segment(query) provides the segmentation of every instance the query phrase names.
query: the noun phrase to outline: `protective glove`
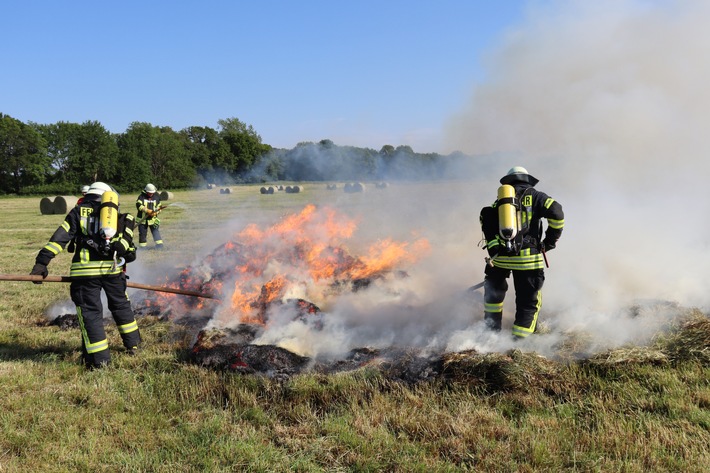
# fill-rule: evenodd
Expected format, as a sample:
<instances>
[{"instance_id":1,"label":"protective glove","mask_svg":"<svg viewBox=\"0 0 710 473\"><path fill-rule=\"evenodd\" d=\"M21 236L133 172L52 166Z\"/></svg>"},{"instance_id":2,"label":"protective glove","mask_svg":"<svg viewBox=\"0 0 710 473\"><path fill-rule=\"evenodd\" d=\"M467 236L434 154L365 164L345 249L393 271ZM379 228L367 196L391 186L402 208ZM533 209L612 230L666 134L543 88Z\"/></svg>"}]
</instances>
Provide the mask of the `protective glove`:
<instances>
[{"instance_id":1,"label":"protective glove","mask_svg":"<svg viewBox=\"0 0 710 473\"><path fill-rule=\"evenodd\" d=\"M117 241L112 241L109 248L109 254L112 255L115 253L117 257L124 256L127 252L127 251L124 246L125 245L121 244L119 240L115 240Z\"/></svg>"},{"instance_id":2,"label":"protective glove","mask_svg":"<svg viewBox=\"0 0 710 473\"><path fill-rule=\"evenodd\" d=\"M30 273L30 275L41 275L43 279L47 277L48 275L48 270L46 265L38 263L36 263L32 269ZM42 284L42 281L33 281L34 284Z\"/></svg>"},{"instance_id":3,"label":"protective glove","mask_svg":"<svg viewBox=\"0 0 710 473\"><path fill-rule=\"evenodd\" d=\"M556 242L550 239L546 238L543 242L543 251L547 252L556 248Z\"/></svg>"},{"instance_id":4,"label":"protective glove","mask_svg":"<svg viewBox=\"0 0 710 473\"><path fill-rule=\"evenodd\" d=\"M135 261L136 259L136 252L135 248L131 248L126 253L122 255L124 257L125 263L130 263Z\"/></svg>"}]
</instances>

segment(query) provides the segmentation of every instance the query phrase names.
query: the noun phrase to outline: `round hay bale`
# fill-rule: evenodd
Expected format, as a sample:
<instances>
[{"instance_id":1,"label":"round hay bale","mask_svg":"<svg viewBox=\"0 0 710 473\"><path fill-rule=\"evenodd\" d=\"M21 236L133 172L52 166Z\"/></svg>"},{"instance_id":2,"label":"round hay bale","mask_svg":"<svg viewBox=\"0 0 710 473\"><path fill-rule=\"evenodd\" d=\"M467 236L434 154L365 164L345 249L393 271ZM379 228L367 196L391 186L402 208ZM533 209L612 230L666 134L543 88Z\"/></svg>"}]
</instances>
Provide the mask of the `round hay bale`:
<instances>
[{"instance_id":1,"label":"round hay bale","mask_svg":"<svg viewBox=\"0 0 710 473\"><path fill-rule=\"evenodd\" d=\"M260 193L263 194L267 194L268 192L267 188L263 186L260 189Z\"/></svg>"},{"instance_id":2,"label":"round hay bale","mask_svg":"<svg viewBox=\"0 0 710 473\"><path fill-rule=\"evenodd\" d=\"M282 185L278 185L276 189L279 191L284 191L284 186Z\"/></svg>"},{"instance_id":3,"label":"round hay bale","mask_svg":"<svg viewBox=\"0 0 710 473\"><path fill-rule=\"evenodd\" d=\"M54 208L53 199L52 199L48 197L43 197L40 202L40 211L42 215L49 215L54 214Z\"/></svg>"},{"instance_id":4,"label":"round hay bale","mask_svg":"<svg viewBox=\"0 0 710 473\"><path fill-rule=\"evenodd\" d=\"M378 189L385 189L389 187L389 183L385 182L379 182L381 183L376 183L375 186Z\"/></svg>"},{"instance_id":5,"label":"round hay bale","mask_svg":"<svg viewBox=\"0 0 710 473\"><path fill-rule=\"evenodd\" d=\"M356 182L358 183L347 183L344 188L344 192L349 193L355 193L364 192L365 190L365 185L362 183Z\"/></svg>"},{"instance_id":6,"label":"round hay bale","mask_svg":"<svg viewBox=\"0 0 710 473\"><path fill-rule=\"evenodd\" d=\"M174 196L172 192L166 191L162 191L161 193L160 191L160 196L161 200L170 200L174 199Z\"/></svg>"},{"instance_id":7,"label":"round hay bale","mask_svg":"<svg viewBox=\"0 0 710 473\"><path fill-rule=\"evenodd\" d=\"M77 204L78 198L73 196L56 196L53 205L55 214L66 214Z\"/></svg>"},{"instance_id":8,"label":"round hay bale","mask_svg":"<svg viewBox=\"0 0 710 473\"><path fill-rule=\"evenodd\" d=\"M303 191L303 186L295 185L297 186L288 186L285 188L285 192L288 193L299 193Z\"/></svg>"},{"instance_id":9,"label":"round hay bale","mask_svg":"<svg viewBox=\"0 0 710 473\"><path fill-rule=\"evenodd\" d=\"M336 190L338 187L338 185L336 184L328 184L326 187L327 190Z\"/></svg>"},{"instance_id":10,"label":"round hay bale","mask_svg":"<svg viewBox=\"0 0 710 473\"><path fill-rule=\"evenodd\" d=\"M273 186L269 186L267 189L267 193L269 194L273 194L279 190Z\"/></svg>"},{"instance_id":11,"label":"round hay bale","mask_svg":"<svg viewBox=\"0 0 710 473\"><path fill-rule=\"evenodd\" d=\"M215 184L209 183L211 184L207 184L207 188L209 189L213 189L217 187L216 184Z\"/></svg>"},{"instance_id":12,"label":"round hay bale","mask_svg":"<svg viewBox=\"0 0 710 473\"><path fill-rule=\"evenodd\" d=\"M220 189L220 193L223 194L231 194L231 189L229 188L223 188L225 189Z\"/></svg>"}]
</instances>

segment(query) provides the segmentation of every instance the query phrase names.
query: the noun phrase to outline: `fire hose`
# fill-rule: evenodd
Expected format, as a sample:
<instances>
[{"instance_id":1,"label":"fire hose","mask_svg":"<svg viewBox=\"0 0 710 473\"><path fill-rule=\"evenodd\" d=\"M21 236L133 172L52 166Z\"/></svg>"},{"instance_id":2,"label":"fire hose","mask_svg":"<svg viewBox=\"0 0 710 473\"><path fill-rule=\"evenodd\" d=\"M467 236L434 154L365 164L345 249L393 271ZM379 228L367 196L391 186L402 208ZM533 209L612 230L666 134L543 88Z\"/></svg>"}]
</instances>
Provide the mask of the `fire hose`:
<instances>
[{"instance_id":1,"label":"fire hose","mask_svg":"<svg viewBox=\"0 0 710 473\"><path fill-rule=\"evenodd\" d=\"M181 289L159 286L148 285L127 281L127 287L152 291L157 292L163 292L190 296L218 300L220 299L216 295ZM53 282L70 283L75 279L68 276L48 276L44 278L40 275L28 275L6 274L0 274L0 281L20 281L43 282Z\"/></svg>"}]
</instances>

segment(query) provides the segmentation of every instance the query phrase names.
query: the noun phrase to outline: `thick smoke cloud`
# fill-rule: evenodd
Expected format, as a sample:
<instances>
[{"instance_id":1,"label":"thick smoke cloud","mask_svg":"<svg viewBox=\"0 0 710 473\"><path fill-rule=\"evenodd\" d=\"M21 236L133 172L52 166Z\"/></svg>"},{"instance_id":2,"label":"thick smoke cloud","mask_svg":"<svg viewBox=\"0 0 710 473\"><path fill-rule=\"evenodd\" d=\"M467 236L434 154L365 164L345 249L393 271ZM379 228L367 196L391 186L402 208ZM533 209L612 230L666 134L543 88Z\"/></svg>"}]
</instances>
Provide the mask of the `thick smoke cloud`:
<instances>
[{"instance_id":1,"label":"thick smoke cloud","mask_svg":"<svg viewBox=\"0 0 710 473\"><path fill-rule=\"evenodd\" d=\"M475 86L469 103L451 122L449 133L452 146L470 153L505 152L518 155L515 164L525 165L542 182L537 186L564 204L567 224L559 249L553 254L545 295L547 308L558 311L562 326L591 328L619 343L631 339L641 331L639 321L625 321L613 313L636 299L660 299L676 301L684 305L708 305L708 295L703 282L708 272L708 228L704 207L710 148L710 137L704 128L710 117L710 95L705 91L710 77L710 65L705 58L710 50L710 34L706 26L710 5L705 1L547 2L531 9L524 23L509 31L499 46L486 57L487 80Z\"/></svg>"},{"instance_id":2,"label":"thick smoke cloud","mask_svg":"<svg viewBox=\"0 0 710 473\"><path fill-rule=\"evenodd\" d=\"M710 135L703 129L710 120L710 61L710 32L704 22L710 15L710 3L698 1L649 2L616 0L532 3L523 22L507 33L485 59L486 80L474 85L470 100L452 118L447 134L450 147L472 156L455 174L463 179L414 185L400 183L380 194L332 196L327 204L363 218L356 237L365 244L375 238L428 238L432 254L407 270L411 277L388 282L329 301L321 329L277 314L257 343L274 343L307 355L338 356L355 347L412 346L435 351L473 349L486 352L506 350L514 346L548 355L572 332L585 334L592 350L602 350L630 343L646 343L678 315L680 307L707 306L709 296L704 283L709 267L705 185L710 165ZM523 165L541 181L537 187L562 203L566 214L566 227L557 249L550 253L541 318L549 333L534 336L515 346L510 337L514 300L512 287L506 299L503 333L494 335L483 330L480 292L472 297L465 289L483 279L484 252L476 246L481 237L478 215L481 208L494 200L499 178L513 165Z\"/></svg>"}]
</instances>

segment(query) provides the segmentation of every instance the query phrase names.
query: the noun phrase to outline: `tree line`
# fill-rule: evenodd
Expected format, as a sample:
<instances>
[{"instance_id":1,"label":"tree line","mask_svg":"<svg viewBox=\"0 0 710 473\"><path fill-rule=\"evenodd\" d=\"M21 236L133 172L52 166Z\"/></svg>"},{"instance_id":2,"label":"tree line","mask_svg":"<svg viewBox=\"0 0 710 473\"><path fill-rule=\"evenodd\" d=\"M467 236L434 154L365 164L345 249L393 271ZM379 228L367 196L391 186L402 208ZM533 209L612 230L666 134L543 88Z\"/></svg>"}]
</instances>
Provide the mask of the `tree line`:
<instances>
[{"instance_id":1,"label":"tree line","mask_svg":"<svg viewBox=\"0 0 710 473\"><path fill-rule=\"evenodd\" d=\"M208 183L227 185L238 183L280 181L307 181L425 179L455 177L459 173L452 164L463 162L467 157L460 153L444 156L434 153L416 153L408 146L385 145L379 150L337 145L327 139L316 143L304 142L291 149L278 149L264 143L253 127L235 118L218 120L218 129L193 125L179 131L142 122L133 122L124 133L111 133L98 121L87 121L81 124L66 122L50 124L24 123L0 112L0 194L76 194L79 186L96 181L109 182L121 192L136 192L150 182L162 189L177 189L203 186Z\"/></svg>"}]
</instances>

